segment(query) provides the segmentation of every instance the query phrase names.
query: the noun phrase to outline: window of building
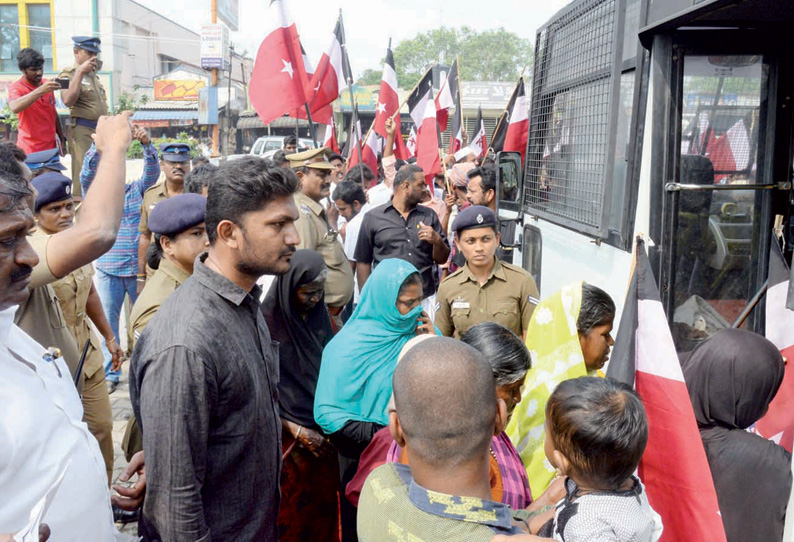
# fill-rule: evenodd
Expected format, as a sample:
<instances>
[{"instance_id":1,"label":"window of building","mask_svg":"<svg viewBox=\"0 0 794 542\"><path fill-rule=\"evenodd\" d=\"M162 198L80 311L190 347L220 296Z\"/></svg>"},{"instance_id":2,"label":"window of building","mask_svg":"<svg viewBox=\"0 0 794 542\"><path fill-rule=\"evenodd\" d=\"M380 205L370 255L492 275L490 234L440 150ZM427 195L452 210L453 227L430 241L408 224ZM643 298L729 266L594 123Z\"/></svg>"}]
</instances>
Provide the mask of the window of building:
<instances>
[{"instance_id":1,"label":"window of building","mask_svg":"<svg viewBox=\"0 0 794 542\"><path fill-rule=\"evenodd\" d=\"M45 59L44 70L52 72L54 68L54 60L53 9L52 0L0 0L0 72L14 72L18 71L16 56L20 49L30 47L41 52Z\"/></svg>"}]
</instances>

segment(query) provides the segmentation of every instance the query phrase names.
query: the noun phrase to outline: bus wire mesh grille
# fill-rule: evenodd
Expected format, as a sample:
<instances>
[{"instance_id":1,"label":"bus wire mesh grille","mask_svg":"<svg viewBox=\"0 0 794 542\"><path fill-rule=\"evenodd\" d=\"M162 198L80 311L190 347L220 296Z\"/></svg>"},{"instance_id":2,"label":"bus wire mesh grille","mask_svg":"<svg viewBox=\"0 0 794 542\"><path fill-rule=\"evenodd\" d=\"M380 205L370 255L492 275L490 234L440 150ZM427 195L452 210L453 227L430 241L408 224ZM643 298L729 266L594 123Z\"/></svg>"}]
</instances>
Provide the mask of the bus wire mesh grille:
<instances>
[{"instance_id":1,"label":"bus wire mesh grille","mask_svg":"<svg viewBox=\"0 0 794 542\"><path fill-rule=\"evenodd\" d=\"M528 210L567 225L582 225L594 231L602 227L602 211L607 168L610 118L610 104L616 0L593 0L582 2L538 32L536 46L528 153L527 158L525 204Z\"/></svg>"}]
</instances>

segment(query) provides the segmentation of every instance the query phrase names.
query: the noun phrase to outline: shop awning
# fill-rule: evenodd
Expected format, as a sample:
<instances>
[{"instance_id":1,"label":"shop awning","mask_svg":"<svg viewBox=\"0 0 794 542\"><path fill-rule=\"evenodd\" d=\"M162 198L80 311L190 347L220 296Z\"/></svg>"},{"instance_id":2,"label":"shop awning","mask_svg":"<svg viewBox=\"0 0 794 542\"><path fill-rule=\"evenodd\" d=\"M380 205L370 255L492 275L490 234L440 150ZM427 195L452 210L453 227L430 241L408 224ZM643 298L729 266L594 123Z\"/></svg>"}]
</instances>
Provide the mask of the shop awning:
<instances>
[{"instance_id":1,"label":"shop awning","mask_svg":"<svg viewBox=\"0 0 794 542\"><path fill-rule=\"evenodd\" d=\"M261 121L258 116L240 116L237 123L237 129L262 129L267 127ZM296 119L289 117L279 117L270 123L270 128L294 128L296 123ZM308 122L303 119L298 119L297 122L299 127L308 127Z\"/></svg>"},{"instance_id":2,"label":"shop awning","mask_svg":"<svg viewBox=\"0 0 794 542\"><path fill-rule=\"evenodd\" d=\"M132 121L149 121L172 120L198 120L198 110L137 110L132 117Z\"/></svg>"}]
</instances>

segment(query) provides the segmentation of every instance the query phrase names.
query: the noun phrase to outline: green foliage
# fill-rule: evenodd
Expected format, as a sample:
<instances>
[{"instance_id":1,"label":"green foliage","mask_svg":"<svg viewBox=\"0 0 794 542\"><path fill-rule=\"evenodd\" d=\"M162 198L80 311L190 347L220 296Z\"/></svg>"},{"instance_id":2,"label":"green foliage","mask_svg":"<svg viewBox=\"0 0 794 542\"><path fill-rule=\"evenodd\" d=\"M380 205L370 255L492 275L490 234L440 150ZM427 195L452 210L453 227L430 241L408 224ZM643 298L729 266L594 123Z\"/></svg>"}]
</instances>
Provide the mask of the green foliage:
<instances>
[{"instance_id":1,"label":"green foliage","mask_svg":"<svg viewBox=\"0 0 794 542\"><path fill-rule=\"evenodd\" d=\"M440 28L419 34L412 39L400 42L394 50L394 53L398 82L402 88L412 88L431 65L437 61L450 66L458 56L460 64L460 79L467 81L515 81L523 69L527 68L525 74L530 74L533 56L533 49L530 41L502 28L480 31L464 26L460 29Z\"/></svg>"},{"instance_id":2,"label":"green foliage","mask_svg":"<svg viewBox=\"0 0 794 542\"><path fill-rule=\"evenodd\" d=\"M158 150L161 144L175 142L186 143L190 146L192 156L198 156L199 152L198 149L199 141L192 137L186 132L180 132L177 138L155 138L151 141ZM138 140L133 140L127 152L127 159L139 159L143 158L143 148L141 144Z\"/></svg>"},{"instance_id":3,"label":"green foliage","mask_svg":"<svg viewBox=\"0 0 794 542\"><path fill-rule=\"evenodd\" d=\"M356 81L356 85L362 85L360 86L371 85L379 85L382 77L382 71L371 69L366 69L361 75L359 79Z\"/></svg>"},{"instance_id":4,"label":"green foliage","mask_svg":"<svg viewBox=\"0 0 794 542\"><path fill-rule=\"evenodd\" d=\"M122 92L118 99L118 103L115 112L119 113L123 111L134 111L139 107L148 103L149 96L147 95L138 96L139 85L134 85L132 93Z\"/></svg>"},{"instance_id":5,"label":"green foliage","mask_svg":"<svg viewBox=\"0 0 794 542\"><path fill-rule=\"evenodd\" d=\"M19 120L16 114L11 111L10 107L6 103L6 105L0 112L0 123L5 124L10 126L12 130L18 130Z\"/></svg>"}]
</instances>

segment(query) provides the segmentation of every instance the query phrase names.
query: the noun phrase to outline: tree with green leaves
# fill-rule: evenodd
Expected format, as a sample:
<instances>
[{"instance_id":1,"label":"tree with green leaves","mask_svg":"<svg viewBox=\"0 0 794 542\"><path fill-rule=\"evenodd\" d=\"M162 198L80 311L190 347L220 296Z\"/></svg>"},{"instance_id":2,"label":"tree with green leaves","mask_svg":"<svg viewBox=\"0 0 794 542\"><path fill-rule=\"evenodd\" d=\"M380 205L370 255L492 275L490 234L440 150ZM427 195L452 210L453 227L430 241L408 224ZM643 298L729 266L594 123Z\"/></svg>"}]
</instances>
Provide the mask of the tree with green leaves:
<instances>
[{"instance_id":1,"label":"tree with green leaves","mask_svg":"<svg viewBox=\"0 0 794 542\"><path fill-rule=\"evenodd\" d=\"M436 61L449 65L459 56L460 66L460 79L466 81L515 81L525 67L527 75L531 73L533 50L530 40L521 38L515 34L502 28L479 31L465 25L461 29L447 28L440 28L419 34L411 39L402 41L393 49L398 81L402 88L412 88L430 66ZM358 84L377 84L380 80L380 72L372 69L365 71Z\"/></svg>"}]
</instances>

